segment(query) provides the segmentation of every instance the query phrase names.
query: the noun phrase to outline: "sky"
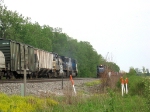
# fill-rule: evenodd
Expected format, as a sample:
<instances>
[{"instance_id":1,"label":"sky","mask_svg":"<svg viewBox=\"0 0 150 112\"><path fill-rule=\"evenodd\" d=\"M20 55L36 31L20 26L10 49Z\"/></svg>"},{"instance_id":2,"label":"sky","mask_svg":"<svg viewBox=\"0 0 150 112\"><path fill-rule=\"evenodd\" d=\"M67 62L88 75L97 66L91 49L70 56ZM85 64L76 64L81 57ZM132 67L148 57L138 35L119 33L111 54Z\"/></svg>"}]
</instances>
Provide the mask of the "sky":
<instances>
[{"instance_id":1,"label":"sky","mask_svg":"<svg viewBox=\"0 0 150 112\"><path fill-rule=\"evenodd\" d=\"M4 0L4 4L8 7L9 10L16 11L21 14L25 17L30 17L33 22L37 22L41 25L48 25L54 28L58 27L62 28L62 32L79 41L88 41L93 47L97 52L97 53L102 55L106 60L115 62L119 66L121 70L128 72L130 67L142 69L143 66L150 70L150 38L150 0Z\"/></svg>"}]
</instances>

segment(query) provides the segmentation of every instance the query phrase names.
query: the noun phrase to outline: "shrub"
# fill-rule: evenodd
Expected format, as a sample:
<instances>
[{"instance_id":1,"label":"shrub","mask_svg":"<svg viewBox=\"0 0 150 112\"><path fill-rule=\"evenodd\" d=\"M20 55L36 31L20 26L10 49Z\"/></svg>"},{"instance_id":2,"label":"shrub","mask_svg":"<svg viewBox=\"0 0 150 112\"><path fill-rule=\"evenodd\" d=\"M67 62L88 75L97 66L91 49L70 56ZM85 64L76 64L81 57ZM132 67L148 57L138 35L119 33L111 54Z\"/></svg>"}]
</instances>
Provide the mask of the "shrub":
<instances>
[{"instance_id":1,"label":"shrub","mask_svg":"<svg viewBox=\"0 0 150 112\"><path fill-rule=\"evenodd\" d=\"M128 87L130 92L128 92L132 95L144 95L144 87L145 87L144 83L144 79L142 77L136 76L132 76L128 78L129 80Z\"/></svg>"},{"instance_id":2,"label":"shrub","mask_svg":"<svg viewBox=\"0 0 150 112\"><path fill-rule=\"evenodd\" d=\"M131 95L142 95L143 97L144 93L144 88L145 86L144 82L144 78L140 76L128 74L124 76L123 79L125 79L127 77L129 81L128 84L128 88L130 96ZM118 88L120 88L119 91L121 89L121 85L120 80L118 80L117 85Z\"/></svg>"},{"instance_id":3,"label":"shrub","mask_svg":"<svg viewBox=\"0 0 150 112\"><path fill-rule=\"evenodd\" d=\"M145 86L145 92L144 90L145 94L144 95L146 99L146 105L148 106L146 106L149 111L150 111L150 78L145 78L144 82Z\"/></svg>"},{"instance_id":4,"label":"shrub","mask_svg":"<svg viewBox=\"0 0 150 112\"><path fill-rule=\"evenodd\" d=\"M48 98L47 99L41 98L41 99L36 97L30 96L25 97L13 95L11 96L9 96L5 94L1 93L0 96L0 112L2 111L3 112L26 112L35 111L39 109L42 109L48 107L53 106L58 104L59 103L55 101Z\"/></svg>"}]
</instances>

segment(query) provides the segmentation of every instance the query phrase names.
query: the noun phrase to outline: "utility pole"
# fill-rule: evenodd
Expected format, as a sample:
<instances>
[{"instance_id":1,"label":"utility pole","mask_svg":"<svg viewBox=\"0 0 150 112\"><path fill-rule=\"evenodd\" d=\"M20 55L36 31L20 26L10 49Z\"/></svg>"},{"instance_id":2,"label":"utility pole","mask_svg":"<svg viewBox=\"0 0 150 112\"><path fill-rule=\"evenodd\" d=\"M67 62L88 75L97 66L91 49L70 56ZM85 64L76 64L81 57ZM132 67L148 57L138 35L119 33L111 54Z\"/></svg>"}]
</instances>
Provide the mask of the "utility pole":
<instances>
[{"instance_id":1,"label":"utility pole","mask_svg":"<svg viewBox=\"0 0 150 112\"><path fill-rule=\"evenodd\" d=\"M24 71L24 96L26 96L26 62L25 60Z\"/></svg>"},{"instance_id":2,"label":"utility pole","mask_svg":"<svg viewBox=\"0 0 150 112\"><path fill-rule=\"evenodd\" d=\"M26 70L27 66L26 59L26 54L25 56L26 52L26 46L24 46L24 96L26 96Z\"/></svg>"}]
</instances>

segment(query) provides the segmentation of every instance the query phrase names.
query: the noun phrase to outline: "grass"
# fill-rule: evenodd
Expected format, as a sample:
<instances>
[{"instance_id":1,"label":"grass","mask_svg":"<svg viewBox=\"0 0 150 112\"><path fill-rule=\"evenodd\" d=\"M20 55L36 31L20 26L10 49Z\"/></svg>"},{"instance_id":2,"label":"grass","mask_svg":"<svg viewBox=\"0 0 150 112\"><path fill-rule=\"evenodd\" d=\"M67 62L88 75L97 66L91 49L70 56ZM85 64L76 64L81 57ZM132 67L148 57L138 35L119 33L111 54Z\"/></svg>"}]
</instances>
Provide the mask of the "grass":
<instances>
[{"instance_id":1,"label":"grass","mask_svg":"<svg viewBox=\"0 0 150 112\"><path fill-rule=\"evenodd\" d=\"M98 80L86 83L83 86L88 89L86 89L86 91L88 90L88 94L87 92L79 93L77 90L77 94L76 96L72 94L72 86L65 88L64 96L56 96L52 95L48 97L42 97L40 98L28 96L28 97L13 96L9 96L2 94L0 96L0 107L1 112L53 112L150 112L150 100L149 102L150 96L150 81L148 78L144 78L137 76L128 76L129 81L129 94L124 94L124 96L121 95L120 85L119 81L119 77L113 77L109 80L108 84L105 88L106 92L93 91L96 89L100 89L100 86L98 86L102 83ZM124 78L127 77L127 76L124 76Z\"/></svg>"},{"instance_id":2,"label":"grass","mask_svg":"<svg viewBox=\"0 0 150 112\"><path fill-rule=\"evenodd\" d=\"M95 95L85 98L79 96L72 98L72 104L63 103L66 101L64 101L58 105L51 108L45 111L50 112L148 112L145 107L145 99L139 96L131 96L133 97L126 95L128 96L123 97L120 95L115 94L112 98L109 94L105 95L101 94L102 95ZM113 105L112 103L113 101ZM141 103L138 103L139 102Z\"/></svg>"},{"instance_id":3,"label":"grass","mask_svg":"<svg viewBox=\"0 0 150 112\"><path fill-rule=\"evenodd\" d=\"M86 82L85 85L88 86L95 86L100 84L101 83L100 80L96 80L94 81Z\"/></svg>"}]
</instances>

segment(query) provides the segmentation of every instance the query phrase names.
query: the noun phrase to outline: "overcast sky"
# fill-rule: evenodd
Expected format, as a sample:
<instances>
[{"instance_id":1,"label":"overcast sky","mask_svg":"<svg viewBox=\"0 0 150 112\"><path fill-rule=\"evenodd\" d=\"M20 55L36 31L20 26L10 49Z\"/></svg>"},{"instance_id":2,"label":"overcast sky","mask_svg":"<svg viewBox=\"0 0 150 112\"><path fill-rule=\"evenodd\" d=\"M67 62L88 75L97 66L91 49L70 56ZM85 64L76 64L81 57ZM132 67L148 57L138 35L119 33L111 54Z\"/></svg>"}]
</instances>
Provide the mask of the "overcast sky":
<instances>
[{"instance_id":1,"label":"overcast sky","mask_svg":"<svg viewBox=\"0 0 150 112\"><path fill-rule=\"evenodd\" d=\"M31 17L33 22L37 21L40 25L44 25L44 24L48 25L52 27L61 27L63 31L71 37L80 41L86 41L90 42L94 49L100 54L104 57L108 54L108 60L115 62L119 66L121 70L128 72L130 67L138 68L142 69L142 65L150 70L150 52L149 48L150 40L150 0L4 0L5 5L7 6L9 10L16 11L26 17Z\"/></svg>"}]
</instances>

